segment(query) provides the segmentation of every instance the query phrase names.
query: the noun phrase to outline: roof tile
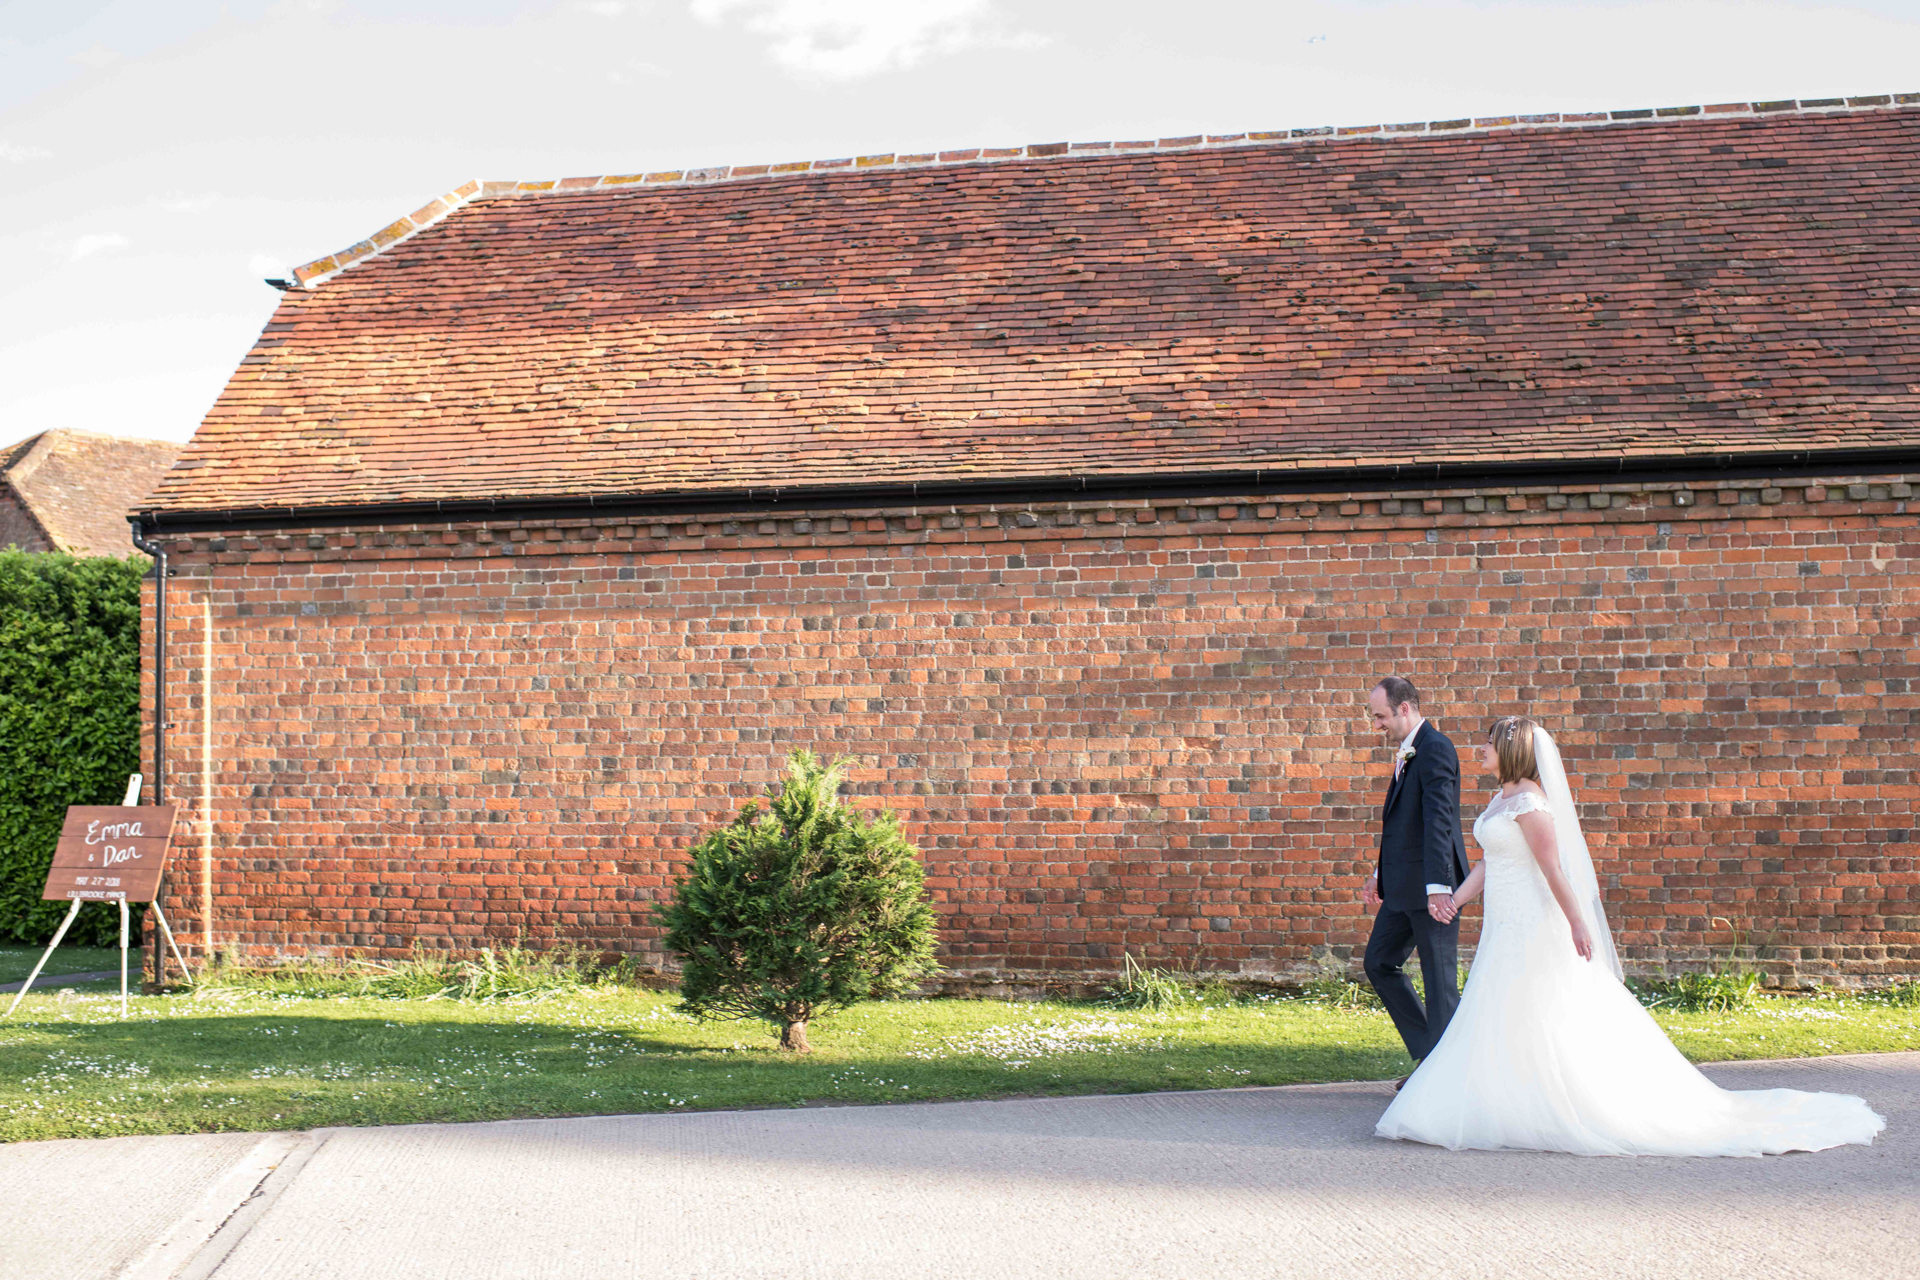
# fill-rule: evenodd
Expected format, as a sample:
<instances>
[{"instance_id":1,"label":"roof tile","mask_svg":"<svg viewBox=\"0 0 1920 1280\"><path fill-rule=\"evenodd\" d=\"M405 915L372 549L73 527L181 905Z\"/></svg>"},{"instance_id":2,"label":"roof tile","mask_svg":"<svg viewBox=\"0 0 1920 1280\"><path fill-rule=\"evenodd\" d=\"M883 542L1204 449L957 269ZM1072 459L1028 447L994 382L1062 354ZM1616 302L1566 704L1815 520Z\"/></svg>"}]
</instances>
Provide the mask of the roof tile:
<instances>
[{"instance_id":1,"label":"roof tile","mask_svg":"<svg viewBox=\"0 0 1920 1280\"><path fill-rule=\"evenodd\" d=\"M1328 128L1224 145L1029 155L1019 148L942 152L935 164L743 166L701 185L680 170L526 195L535 184L471 184L425 225L396 223L411 249L310 263L151 502L166 512L855 485L1276 471L1473 461L1758 455L1797 450L1920 446L1920 311L1905 284L1920 273L1908 192L1920 187L1920 110L1804 110L1689 114L1613 124L1606 114L1506 118L1497 136L1462 121L1340 140Z\"/></svg>"},{"instance_id":2,"label":"roof tile","mask_svg":"<svg viewBox=\"0 0 1920 1280\"><path fill-rule=\"evenodd\" d=\"M173 463L181 448L177 443L54 429L10 447L0 458L0 484L13 489L59 550L75 554L123 557L133 554L127 517L135 504L146 497Z\"/></svg>"}]
</instances>

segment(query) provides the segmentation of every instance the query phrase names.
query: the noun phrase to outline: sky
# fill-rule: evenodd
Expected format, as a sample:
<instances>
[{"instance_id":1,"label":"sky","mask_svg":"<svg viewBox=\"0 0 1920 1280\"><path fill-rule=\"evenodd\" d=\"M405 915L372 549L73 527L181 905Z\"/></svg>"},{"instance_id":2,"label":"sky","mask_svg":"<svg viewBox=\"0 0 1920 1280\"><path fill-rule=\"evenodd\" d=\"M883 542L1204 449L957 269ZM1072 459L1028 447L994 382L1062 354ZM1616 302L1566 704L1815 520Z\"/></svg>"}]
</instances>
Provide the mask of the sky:
<instances>
[{"instance_id":1,"label":"sky","mask_svg":"<svg viewBox=\"0 0 1920 1280\"><path fill-rule=\"evenodd\" d=\"M53 427L187 440L272 312L278 294L262 280L346 246L469 179L527 179L997 145L1145 138L1537 112L1593 110L1920 91L1920 0L1816 4L1742 0L1515 0L518 0L0 0L0 317L0 446Z\"/></svg>"}]
</instances>

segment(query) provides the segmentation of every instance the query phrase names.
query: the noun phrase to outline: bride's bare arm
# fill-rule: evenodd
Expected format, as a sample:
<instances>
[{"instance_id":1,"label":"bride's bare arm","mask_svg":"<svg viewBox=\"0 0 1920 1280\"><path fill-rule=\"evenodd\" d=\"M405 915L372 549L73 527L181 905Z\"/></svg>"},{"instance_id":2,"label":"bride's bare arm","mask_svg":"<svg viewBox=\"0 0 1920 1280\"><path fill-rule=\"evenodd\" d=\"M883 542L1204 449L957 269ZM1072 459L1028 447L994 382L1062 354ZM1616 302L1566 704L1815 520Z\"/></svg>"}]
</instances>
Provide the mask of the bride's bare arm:
<instances>
[{"instance_id":1,"label":"bride's bare arm","mask_svg":"<svg viewBox=\"0 0 1920 1280\"><path fill-rule=\"evenodd\" d=\"M1451 895L1456 908L1464 906L1480 894L1484 884L1485 872L1485 864L1483 860L1474 865L1466 879Z\"/></svg>"},{"instance_id":2,"label":"bride's bare arm","mask_svg":"<svg viewBox=\"0 0 1920 1280\"><path fill-rule=\"evenodd\" d=\"M1569 922L1575 947L1582 957L1591 960L1593 952L1593 943L1571 889L1562 870L1551 815L1540 810L1518 815L1515 820L1526 837L1530 850L1554 897Z\"/></svg>"}]
</instances>

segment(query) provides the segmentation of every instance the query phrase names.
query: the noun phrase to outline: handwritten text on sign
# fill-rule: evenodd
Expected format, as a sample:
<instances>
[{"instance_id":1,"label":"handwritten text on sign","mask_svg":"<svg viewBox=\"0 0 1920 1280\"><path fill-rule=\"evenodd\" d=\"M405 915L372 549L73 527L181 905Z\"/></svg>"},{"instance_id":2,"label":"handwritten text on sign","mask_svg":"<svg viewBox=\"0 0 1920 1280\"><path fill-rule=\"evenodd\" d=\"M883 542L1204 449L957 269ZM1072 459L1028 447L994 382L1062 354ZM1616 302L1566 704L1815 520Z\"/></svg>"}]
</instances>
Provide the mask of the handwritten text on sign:
<instances>
[{"instance_id":1,"label":"handwritten text on sign","mask_svg":"<svg viewBox=\"0 0 1920 1280\"><path fill-rule=\"evenodd\" d=\"M173 806L72 806L68 810L42 898L50 900L104 900L151 901L158 888L175 813Z\"/></svg>"}]
</instances>

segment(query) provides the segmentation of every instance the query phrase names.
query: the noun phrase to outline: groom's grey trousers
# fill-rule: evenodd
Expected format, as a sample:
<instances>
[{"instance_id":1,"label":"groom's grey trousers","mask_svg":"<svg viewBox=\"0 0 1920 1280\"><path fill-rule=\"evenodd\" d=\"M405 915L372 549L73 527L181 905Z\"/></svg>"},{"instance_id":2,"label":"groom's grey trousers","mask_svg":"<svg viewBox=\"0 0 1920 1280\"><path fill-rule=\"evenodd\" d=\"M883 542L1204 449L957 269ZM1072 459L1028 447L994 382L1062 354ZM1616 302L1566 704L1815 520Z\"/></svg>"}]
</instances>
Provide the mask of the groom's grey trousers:
<instances>
[{"instance_id":1,"label":"groom's grey trousers","mask_svg":"<svg viewBox=\"0 0 1920 1280\"><path fill-rule=\"evenodd\" d=\"M1423 906L1416 912L1397 911L1383 903L1378 912L1365 954L1364 967L1367 978L1380 997L1412 1057L1422 1060L1440 1040L1459 1002L1457 979L1458 916L1450 925L1436 922ZM1402 966L1414 951L1418 950L1426 999L1424 1006Z\"/></svg>"}]
</instances>

